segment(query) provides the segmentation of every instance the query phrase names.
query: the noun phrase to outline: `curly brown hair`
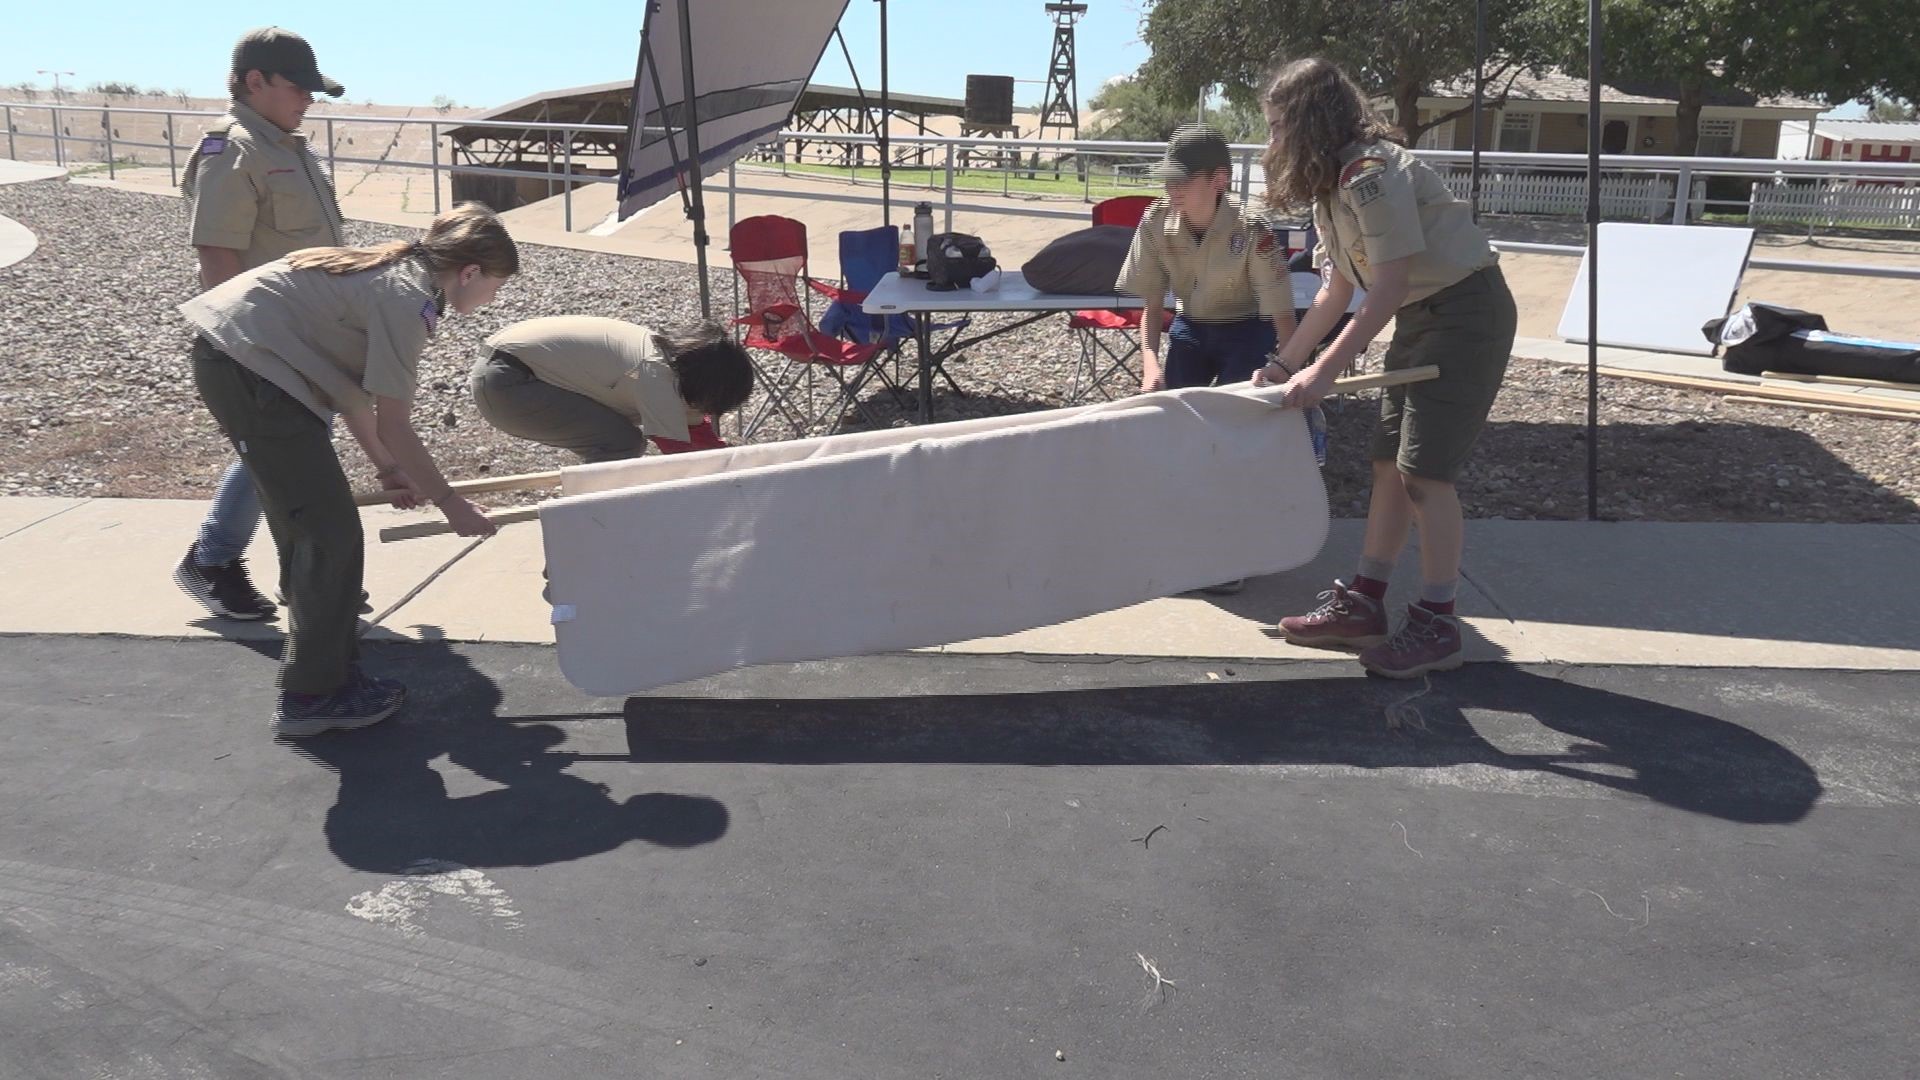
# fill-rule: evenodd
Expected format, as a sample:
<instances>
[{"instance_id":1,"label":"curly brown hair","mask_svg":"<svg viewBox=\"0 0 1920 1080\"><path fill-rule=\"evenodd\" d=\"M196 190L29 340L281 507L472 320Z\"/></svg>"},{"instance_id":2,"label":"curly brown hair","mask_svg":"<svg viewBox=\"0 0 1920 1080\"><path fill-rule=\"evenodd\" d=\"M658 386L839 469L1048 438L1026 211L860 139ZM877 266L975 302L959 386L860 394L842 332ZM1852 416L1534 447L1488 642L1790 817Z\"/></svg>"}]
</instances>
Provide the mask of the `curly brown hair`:
<instances>
[{"instance_id":1,"label":"curly brown hair","mask_svg":"<svg viewBox=\"0 0 1920 1080\"><path fill-rule=\"evenodd\" d=\"M1310 205L1315 198L1331 194L1338 181L1340 151L1354 142L1399 137L1399 132L1373 112L1358 84L1334 62L1318 57L1296 60L1282 67L1273 77L1263 98L1269 115L1269 145L1264 158L1267 205L1274 210L1297 211Z\"/></svg>"}]
</instances>

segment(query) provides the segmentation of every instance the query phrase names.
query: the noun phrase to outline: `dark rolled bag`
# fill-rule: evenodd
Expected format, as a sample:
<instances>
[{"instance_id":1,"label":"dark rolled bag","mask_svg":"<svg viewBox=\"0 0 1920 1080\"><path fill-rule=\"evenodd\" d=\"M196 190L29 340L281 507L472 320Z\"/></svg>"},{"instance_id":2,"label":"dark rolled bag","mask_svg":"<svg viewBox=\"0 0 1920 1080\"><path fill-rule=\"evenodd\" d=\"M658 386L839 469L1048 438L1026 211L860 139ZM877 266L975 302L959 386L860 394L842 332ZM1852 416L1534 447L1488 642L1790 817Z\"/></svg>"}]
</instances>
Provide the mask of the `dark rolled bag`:
<instances>
[{"instance_id":1,"label":"dark rolled bag","mask_svg":"<svg viewBox=\"0 0 1920 1080\"><path fill-rule=\"evenodd\" d=\"M929 291L951 291L968 286L975 279L997 269L997 263L986 244L977 236L961 233L936 233L930 239L927 250L927 274Z\"/></svg>"},{"instance_id":2,"label":"dark rolled bag","mask_svg":"<svg viewBox=\"0 0 1920 1080\"><path fill-rule=\"evenodd\" d=\"M1023 265L1022 274L1027 283L1040 293L1059 295L1100 295L1114 293L1135 233L1133 228L1114 225L1102 225L1078 230L1055 239Z\"/></svg>"},{"instance_id":3,"label":"dark rolled bag","mask_svg":"<svg viewBox=\"0 0 1920 1080\"><path fill-rule=\"evenodd\" d=\"M1890 341L1829 332L1823 315L1764 303L1748 303L1728 317L1709 321L1702 328L1709 341L1723 347L1722 366L1725 371L1755 376L1768 372L1891 381L1920 384L1920 343Z\"/></svg>"}]
</instances>

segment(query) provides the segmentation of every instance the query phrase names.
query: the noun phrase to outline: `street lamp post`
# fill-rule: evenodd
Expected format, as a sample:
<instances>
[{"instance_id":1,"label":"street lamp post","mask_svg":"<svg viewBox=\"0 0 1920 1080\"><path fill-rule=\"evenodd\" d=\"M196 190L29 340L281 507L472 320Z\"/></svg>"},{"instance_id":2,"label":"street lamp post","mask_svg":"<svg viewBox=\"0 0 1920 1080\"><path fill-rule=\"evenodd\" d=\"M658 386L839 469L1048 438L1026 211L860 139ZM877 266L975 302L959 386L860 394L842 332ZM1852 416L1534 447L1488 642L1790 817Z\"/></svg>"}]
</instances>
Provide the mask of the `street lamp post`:
<instances>
[{"instance_id":1,"label":"street lamp post","mask_svg":"<svg viewBox=\"0 0 1920 1080\"><path fill-rule=\"evenodd\" d=\"M53 94L57 102L61 100L62 90L59 79L63 76L74 76L76 72L44 69L37 69L36 74L53 76Z\"/></svg>"}]
</instances>

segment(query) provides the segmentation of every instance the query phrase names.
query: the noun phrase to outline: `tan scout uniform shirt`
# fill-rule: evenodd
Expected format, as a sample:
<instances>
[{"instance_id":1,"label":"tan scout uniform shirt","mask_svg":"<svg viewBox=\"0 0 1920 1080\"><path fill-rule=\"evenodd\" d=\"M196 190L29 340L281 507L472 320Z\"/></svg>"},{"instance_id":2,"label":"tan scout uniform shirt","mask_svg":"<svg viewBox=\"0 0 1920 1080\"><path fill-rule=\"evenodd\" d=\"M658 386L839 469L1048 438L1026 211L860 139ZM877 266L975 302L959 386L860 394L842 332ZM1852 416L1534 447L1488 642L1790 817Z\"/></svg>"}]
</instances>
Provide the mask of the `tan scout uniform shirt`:
<instances>
[{"instance_id":1,"label":"tan scout uniform shirt","mask_svg":"<svg viewBox=\"0 0 1920 1080\"><path fill-rule=\"evenodd\" d=\"M410 257L375 269L338 276L318 269L293 270L284 259L241 273L177 308L219 350L288 393L323 419L354 404L371 405L374 395L410 402L415 391L417 361L436 328L444 303L424 263Z\"/></svg>"},{"instance_id":2,"label":"tan scout uniform shirt","mask_svg":"<svg viewBox=\"0 0 1920 1080\"><path fill-rule=\"evenodd\" d=\"M1246 215L1232 197L1224 197L1204 237L1196 237L1164 197L1156 199L1141 220L1116 287L1120 291L1152 301L1162 299L1171 287L1180 313L1195 321L1210 323L1232 322L1257 315L1270 318L1294 311L1284 240L1269 227L1264 217Z\"/></svg>"},{"instance_id":3,"label":"tan scout uniform shirt","mask_svg":"<svg viewBox=\"0 0 1920 1080\"><path fill-rule=\"evenodd\" d=\"M343 223L330 178L302 134L285 132L242 103L233 102L227 115L209 129L186 164L180 189L190 200L190 244L240 250L243 269L251 269L303 248L344 245Z\"/></svg>"},{"instance_id":4,"label":"tan scout uniform shirt","mask_svg":"<svg viewBox=\"0 0 1920 1080\"><path fill-rule=\"evenodd\" d=\"M678 391L677 380L653 329L616 319L585 316L557 316L524 320L498 331L484 342L489 348L509 354L529 368L541 381L592 399L635 422L646 434L683 442L690 441L685 404Z\"/></svg>"},{"instance_id":5,"label":"tan scout uniform shirt","mask_svg":"<svg viewBox=\"0 0 1920 1080\"><path fill-rule=\"evenodd\" d=\"M1384 140L1352 144L1340 154L1341 171L1335 195L1315 199L1313 214L1319 237L1315 266L1330 258L1342 275L1362 289L1372 287L1371 265L1399 258L1409 258L1409 303L1425 298L1498 261L1485 233L1473 221L1468 203L1454 198L1431 168L1396 144Z\"/></svg>"}]
</instances>

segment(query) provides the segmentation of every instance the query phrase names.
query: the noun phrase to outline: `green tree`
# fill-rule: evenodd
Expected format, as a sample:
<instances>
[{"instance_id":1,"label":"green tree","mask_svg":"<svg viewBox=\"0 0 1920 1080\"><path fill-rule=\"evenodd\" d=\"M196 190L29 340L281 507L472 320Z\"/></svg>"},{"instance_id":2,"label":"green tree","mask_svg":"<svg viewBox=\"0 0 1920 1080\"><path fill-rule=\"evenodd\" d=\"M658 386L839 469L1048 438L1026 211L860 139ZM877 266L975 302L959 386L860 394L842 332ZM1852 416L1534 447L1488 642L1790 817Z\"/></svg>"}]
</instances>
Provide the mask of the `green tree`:
<instances>
[{"instance_id":1,"label":"green tree","mask_svg":"<svg viewBox=\"0 0 1920 1080\"><path fill-rule=\"evenodd\" d=\"M1606 0L1602 11L1605 82L1624 89L1674 97L1677 103L1677 151L1685 156L1696 152L1700 110L1713 98L1793 94L1840 102L1874 93L1910 97L1920 82L1920 62L1913 47L1910 14L1902 14L1903 0L1797 0L1790 5L1771 0ZM1572 71L1586 70L1585 12L1562 8L1555 11L1561 45L1552 58Z\"/></svg>"},{"instance_id":2,"label":"green tree","mask_svg":"<svg viewBox=\"0 0 1920 1080\"><path fill-rule=\"evenodd\" d=\"M1198 91L1188 97L1185 105L1172 103L1141 79L1134 76L1122 76L1109 81L1088 101L1088 108L1099 114L1098 124L1089 134L1090 138L1113 141L1157 142L1166 140L1179 125L1193 119Z\"/></svg>"},{"instance_id":3,"label":"green tree","mask_svg":"<svg viewBox=\"0 0 1920 1080\"><path fill-rule=\"evenodd\" d=\"M1920 120L1920 106L1913 102L1890 97L1876 97L1869 110L1868 118L1877 121L1901 121Z\"/></svg>"},{"instance_id":4,"label":"green tree","mask_svg":"<svg viewBox=\"0 0 1920 1080\"><path fill-rule=\"evenodd\" d=\"M1419 122L1417 100L1433 87L1473 73L1475 49L1474 6L1461 0L1153 0L1142 25L1142 36L1153 52L1143 70L1148 82L1168 98L1194 101L1202 85L1222 84L1231 103L1252 105L1269 74L1283 62L1310 55L1326 56L1351 72L1367 91L1392 100L1397 121L1412 142L1424 131L1467 110L1463 108ZM1550 35L1563 29L1558 11L1572 6L1573 0L1486 0L1487 101L1497 108L1516 74L1541 67L1554 50Z\"/></svg>"}]
</instances>

